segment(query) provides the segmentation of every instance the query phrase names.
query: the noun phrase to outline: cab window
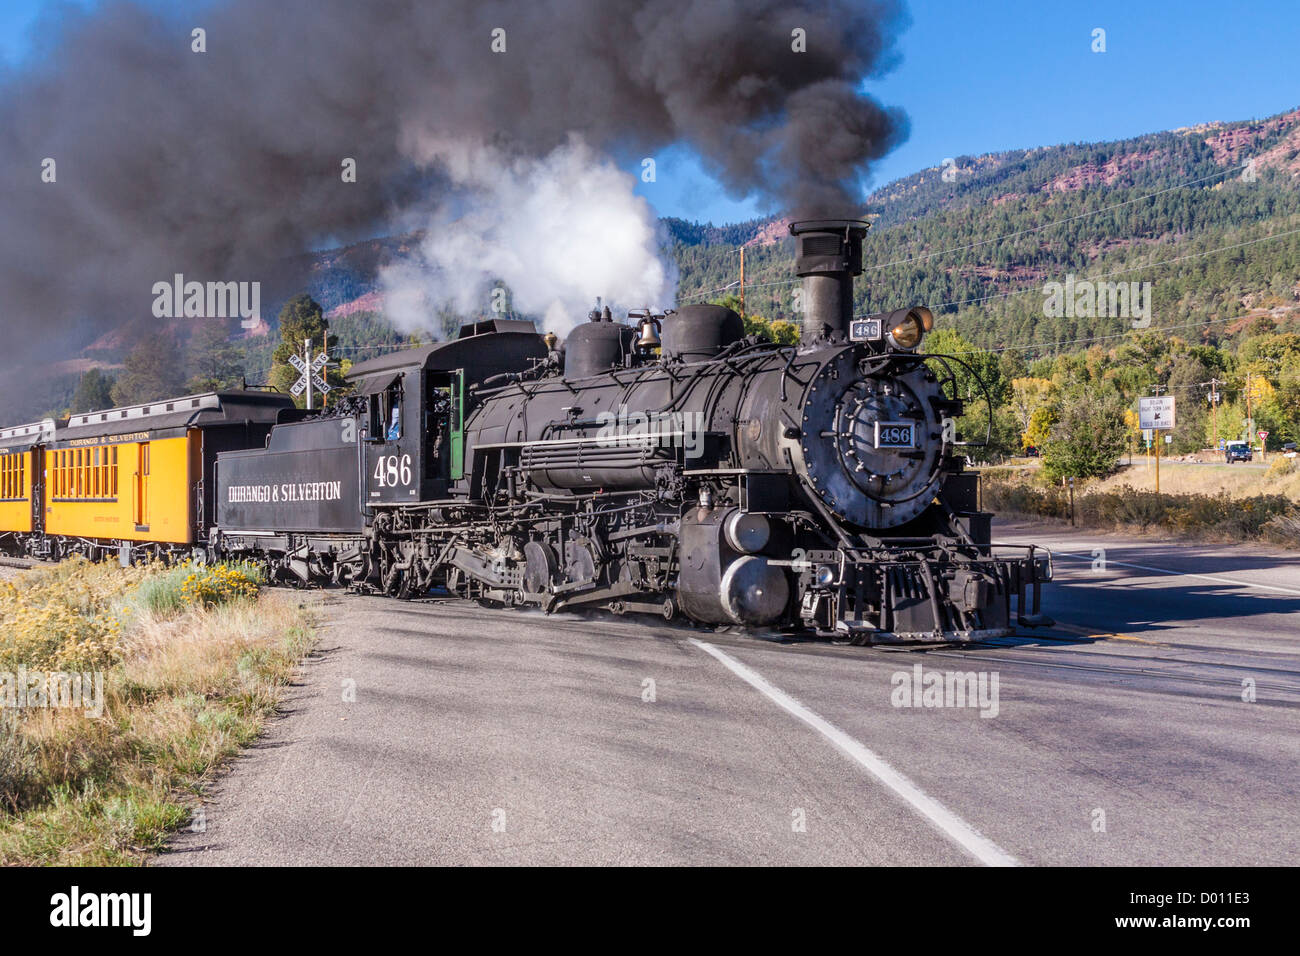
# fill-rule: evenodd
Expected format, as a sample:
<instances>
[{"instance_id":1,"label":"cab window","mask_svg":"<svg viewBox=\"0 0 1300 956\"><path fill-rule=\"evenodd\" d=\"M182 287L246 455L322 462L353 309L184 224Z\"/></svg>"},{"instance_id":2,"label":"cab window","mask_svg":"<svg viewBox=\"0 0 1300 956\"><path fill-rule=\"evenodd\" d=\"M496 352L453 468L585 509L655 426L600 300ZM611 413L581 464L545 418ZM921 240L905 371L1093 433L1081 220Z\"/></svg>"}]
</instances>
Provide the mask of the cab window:
<instances>
[{"instance_id":1,"label":"cab window","mask_svg":"<svg viewBox=\"0 0 1300 956\"><path fill-rule=\"evenodd\" d=\"M403 425L401 415L402 393L400 379L394 384L371 397L371 435L385 441L396 441L402 437Z\"/></svg>"}]
</instances>

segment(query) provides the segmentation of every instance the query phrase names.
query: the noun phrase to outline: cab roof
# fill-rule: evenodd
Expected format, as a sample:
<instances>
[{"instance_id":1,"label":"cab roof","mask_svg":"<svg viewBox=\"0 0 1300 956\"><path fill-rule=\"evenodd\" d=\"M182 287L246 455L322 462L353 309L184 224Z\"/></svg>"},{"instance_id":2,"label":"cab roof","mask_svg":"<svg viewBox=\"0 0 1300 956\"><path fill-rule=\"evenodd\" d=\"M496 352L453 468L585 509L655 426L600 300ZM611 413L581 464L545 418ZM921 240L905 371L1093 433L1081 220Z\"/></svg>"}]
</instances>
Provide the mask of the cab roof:
<instances>
[{"instance_id":1,"label":"cab roof","mask_svg":"<svg viewBox=\"0 0 1300 956\"><path fill-rule=\"evenodd\" d=\"M374 378L383 375L382 381L388 382L400 371L411 369L442 371L464 370L470 382L506 367L524 366L528 359L544 357L548 353L542 338L531 321L494 319L462 326L456 339L397 351L354 364L344 378L355 384L362 393L373 390Z\"/></svg>"}]
</instances>

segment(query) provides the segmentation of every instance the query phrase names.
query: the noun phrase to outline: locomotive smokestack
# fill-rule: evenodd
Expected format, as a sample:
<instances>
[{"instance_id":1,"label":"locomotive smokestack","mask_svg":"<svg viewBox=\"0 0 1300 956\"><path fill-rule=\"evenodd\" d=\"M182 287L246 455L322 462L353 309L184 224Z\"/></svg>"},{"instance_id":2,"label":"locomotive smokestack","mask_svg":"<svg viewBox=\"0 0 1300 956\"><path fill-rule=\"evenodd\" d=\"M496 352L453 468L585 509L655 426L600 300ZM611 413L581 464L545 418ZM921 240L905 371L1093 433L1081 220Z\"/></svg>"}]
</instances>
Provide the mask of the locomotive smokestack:
<instances>
[{"instance_id":1,"label":"locomotive smokestack","mask_svg":"<svg viewBox=\"0 0 1300 956\"><path fill-rule=\"evenodd\" d=\"M809 346L822 341L843 337L852 318L853 298L853 278L862 273L862 241L869 227L868 223L858 220L807 220L790 223L790 231L796 238L796 272L803 280L801 346Z\"/></svg>"}]
</instances>

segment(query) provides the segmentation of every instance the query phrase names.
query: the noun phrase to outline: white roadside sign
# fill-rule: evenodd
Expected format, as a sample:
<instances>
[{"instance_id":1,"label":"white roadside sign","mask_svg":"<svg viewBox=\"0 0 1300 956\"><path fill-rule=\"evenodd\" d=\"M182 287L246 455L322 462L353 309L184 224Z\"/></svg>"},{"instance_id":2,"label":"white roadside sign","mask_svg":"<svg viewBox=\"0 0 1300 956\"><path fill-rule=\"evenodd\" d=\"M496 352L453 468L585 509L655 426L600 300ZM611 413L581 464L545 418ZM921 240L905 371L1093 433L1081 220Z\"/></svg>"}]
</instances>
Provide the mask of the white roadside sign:
<instances>
[{"instance_id":1,"label":"white roadside sign","mask_svg":"<svg viewBox=\"0 0 1300 956\"><path fill-rule=\"evenodd\" d=\"M1139 427L1143 429L1152 429L1167 430L1175 427L1175 396L1158 396L1139 398Z\"/></svg>"}]
</instances>

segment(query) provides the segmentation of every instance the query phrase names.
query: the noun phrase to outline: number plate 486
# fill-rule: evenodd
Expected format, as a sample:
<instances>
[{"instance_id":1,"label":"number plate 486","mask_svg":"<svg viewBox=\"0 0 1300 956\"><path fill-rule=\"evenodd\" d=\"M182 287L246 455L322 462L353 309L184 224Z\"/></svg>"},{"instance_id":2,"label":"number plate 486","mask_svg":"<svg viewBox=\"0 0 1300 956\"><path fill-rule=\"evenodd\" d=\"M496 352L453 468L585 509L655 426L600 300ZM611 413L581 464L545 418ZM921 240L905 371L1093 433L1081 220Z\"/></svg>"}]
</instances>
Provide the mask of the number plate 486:
<instances>
[{"instance_id":1,"label":"number plate 486","mask_svg":"<svg viewBox=\"0 0 1300 956\"><path fill-rule=\"evenodd\" d=\"M909 449L914 447L914 424L907 422L875 422L875 448L904 448Z\"/></svg>"},{"instance_id":2,"label":"number plate 486","mask_svg":"<svg viewBox=\"0 0 1300 956\"><path fill-rule=\"evenodd\" d=\"M876 341L882 338L881 319L856 319L851 321L850 328L850 340L856 342Z\"/></svg>"},{"instance_id":3,"label":"number plate 486","mask_svg":"<svg viewBox=\"0 0 1300 956\"><path fill-rule=\"evenodd\" d=\"M390 487L407 486L411 484L412 480L411 459L410 455L391 455L378 458L373 476L379 488Z\"/></svg>"}]
</instances>

